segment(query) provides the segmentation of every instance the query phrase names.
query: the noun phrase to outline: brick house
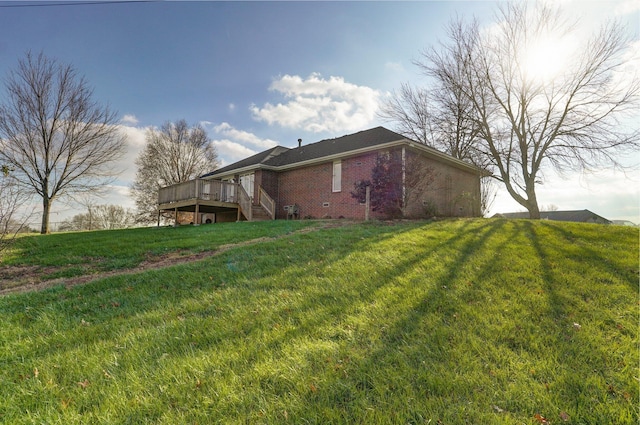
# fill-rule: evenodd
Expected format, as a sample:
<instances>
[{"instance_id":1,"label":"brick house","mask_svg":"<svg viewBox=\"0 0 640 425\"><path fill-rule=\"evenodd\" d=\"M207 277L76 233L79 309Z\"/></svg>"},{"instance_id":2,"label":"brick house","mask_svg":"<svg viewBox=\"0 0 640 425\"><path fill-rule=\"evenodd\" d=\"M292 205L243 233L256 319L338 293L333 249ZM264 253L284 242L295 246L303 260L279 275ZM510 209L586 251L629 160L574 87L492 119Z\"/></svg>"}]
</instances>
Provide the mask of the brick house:
<instances>
[{"instance_id":1,"label":"brick house","mask_svg":"<svg viewBox=\"0 0 640 425\"><path fill-rule=\"evenodd\" d=\"M334 218L365 219L368 204L352 196L356 183L372 179L372 171L381 157L396 158L401 172L394 177L401 192L399 203L403 217L422 218L436 214L440 216L480 216L480 179L482 171L474 166L404 137L383 127L378 127L357 133L304 145L299 141L298 148L275 147L209 173L198 179L200 187L206 188L195 191L195 198L201 198L204 192L207 198L194 207L192 200L182 200L178 203L171 197L163 196L161 189L159 210L192 211L201 215L202 222L228 221L237 219ZM237 207L239 195L244 192L252 206ZM382 218L383 212L369 210L369 217Z\"/></svg>"}]
</instances>

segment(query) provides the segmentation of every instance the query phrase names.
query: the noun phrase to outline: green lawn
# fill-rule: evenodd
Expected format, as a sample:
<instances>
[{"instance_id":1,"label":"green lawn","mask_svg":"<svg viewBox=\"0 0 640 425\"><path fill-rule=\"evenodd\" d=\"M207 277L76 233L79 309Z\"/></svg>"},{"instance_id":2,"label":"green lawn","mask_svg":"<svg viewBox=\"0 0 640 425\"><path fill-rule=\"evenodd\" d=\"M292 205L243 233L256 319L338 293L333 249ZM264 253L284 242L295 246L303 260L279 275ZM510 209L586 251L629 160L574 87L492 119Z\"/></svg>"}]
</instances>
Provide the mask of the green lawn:
<instances>
[{"instance_id":1,"label":"green lawn","mask_svg":"<svg viewBox=\"0 0 640 425\"><path fill-rule=\"evenodd\" d=\"M230 249L198 262L135 274L110 277L70 289L59 286L45 291L0 297L0 424L212 424L216 423L371 424L637 424L639 420L639 363L638 229L561 223L478 219L434 222L364 223L300 232L302 226L320 227L319 222L272 222L39 236L19 241L15 251L0 264L64 265L65 251L80 270L97 257L106 269L133 267L149 255L175 251L184 255L262 237L272 239Z\"/></svg>"},{"instance_id":2,"label":"green lawn","mask_svg":"<svg viewBox=\"0 0 640 425\"><path fill-rule=\"evenodd\" d=\"M318 226L318 222L304 221L273 221L266 223L252 222L239 225L228 223L214 225L128 229L107 231L60 233L46 236L30 235L18 238L12 248L3 253L1 264L8 266L33 266L45 270L44 277L50 279L58 277L70 277L107 271L133 268L145 261L160 259L164 256L185 256L218 249L223 246L259 238L272 238L308 227Z\"/></svg>"}]
</instances>

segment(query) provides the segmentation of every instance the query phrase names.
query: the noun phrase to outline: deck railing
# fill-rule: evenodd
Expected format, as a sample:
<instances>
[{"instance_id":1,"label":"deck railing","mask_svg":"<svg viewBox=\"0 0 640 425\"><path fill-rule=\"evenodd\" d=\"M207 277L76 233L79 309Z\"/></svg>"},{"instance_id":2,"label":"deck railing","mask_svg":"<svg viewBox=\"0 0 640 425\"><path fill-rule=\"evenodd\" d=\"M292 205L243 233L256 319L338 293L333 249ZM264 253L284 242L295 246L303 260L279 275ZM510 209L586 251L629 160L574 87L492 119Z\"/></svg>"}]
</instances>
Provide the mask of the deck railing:
<instances>
[{"instance_id":1,"label":"deck railing","mask_svg":"<svg viewBox=\"0 0 640 425\"><path fill-rule=\"evenodd\" d=\"M253 210L253 202L252 198L246 191L241 184L215 180L194 179L186 182L180 183L158 189L158 203L162 208L171 209L175 207L170 204L185 203L192 201L211 201L238 204L241 212L249 222L252 220ZM258 194L258 199L259 203L269 215L271 219L275 219L276 206L275 202L262 187L259 187Z\"/></svg>"},{"instance_id":2,"label":"deck railing","mask_svg":"<svg viewBox=\"0 0 640 425\"><path fill-rule=\"evenodd\" d=\"M239 185L235 183L226 182L218 180L210 180L196 179L158 189L158 204L167 204L195 199L216 201L232 203L238 203L238 191Z\"/></svg>"}]
</instances>

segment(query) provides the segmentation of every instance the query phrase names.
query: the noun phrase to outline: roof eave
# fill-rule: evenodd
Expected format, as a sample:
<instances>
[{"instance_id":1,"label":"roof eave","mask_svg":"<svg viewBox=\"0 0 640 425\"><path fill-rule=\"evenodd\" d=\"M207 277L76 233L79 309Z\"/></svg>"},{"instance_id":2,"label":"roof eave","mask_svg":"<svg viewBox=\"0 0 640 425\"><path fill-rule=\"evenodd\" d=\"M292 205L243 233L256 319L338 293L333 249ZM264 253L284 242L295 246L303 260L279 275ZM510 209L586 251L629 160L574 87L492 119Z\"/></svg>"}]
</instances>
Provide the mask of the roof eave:
<instances>
[{"instance_id":1,"label":"roof eave","mask_svg":"<svg viewBox=\"0 0 640 425\"><path fill-rule=\"evenodd\" d=\"M408 139L403 139L410 147L424 152L445 162L455 166L458 168L462 169L483 175L492 175L486 170L484 170L474 165L437 150L433 148L428 146Z\"/></svg>"},{"instance_id":2,"label":"roof eave","mask_svg":"<svg viewBox=\"0 0 640 425\"><path fill-rule=\"evenodd\" d=\"M405 138L398 140L329 155L322 156L317 158L281 165L270 165L262 163L252 165L227 171L223 173L210 175L206 178L213 179L219 179L240 174L244 174L261 169L275 171L283 171L341 159L379 150L403 145L423 152L438 160L448 163L458 168L478 174L486 174L486 171L464 161L458 159L425 145L424 145Z\"/></svg>"},{"instance_id":3,"label":"roof eave","mask_svg":"<svg viewBox=\"0 0 640 425\"><path fill-rule=\"evenodd\" d=\"M252 171L258 170L259 169L263 169L268 168L261 164L252 164L252 165L234 169L223 172L218 174L214 172L214 173L204 178L207 179L222 179L226 177L234 176L238 174L246 174Z\"/></svg>"}]
</instances>

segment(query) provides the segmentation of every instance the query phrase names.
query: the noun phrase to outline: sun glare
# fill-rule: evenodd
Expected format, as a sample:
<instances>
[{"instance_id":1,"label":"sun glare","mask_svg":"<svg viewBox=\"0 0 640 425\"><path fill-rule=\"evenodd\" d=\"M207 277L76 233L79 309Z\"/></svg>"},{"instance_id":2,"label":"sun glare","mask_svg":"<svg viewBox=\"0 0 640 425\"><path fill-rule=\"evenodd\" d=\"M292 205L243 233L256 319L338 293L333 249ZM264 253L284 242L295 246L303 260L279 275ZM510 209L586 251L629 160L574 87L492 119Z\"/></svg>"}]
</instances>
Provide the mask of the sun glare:
<instances>
[{"instance_id":1,"label":"sun glare","mask_svg":"<svg viewBox=\"0 0 640 425\"><path fill-rule=\"evenodd\" d=\"M530 78L544 82L550 81L561 74L569 64L569 57L571 54L571 43L567 40L560 40L549 37L548 38L540 39L528 46L524 49L523 64L525 75Z\"/></svg>"}]
</instances>

